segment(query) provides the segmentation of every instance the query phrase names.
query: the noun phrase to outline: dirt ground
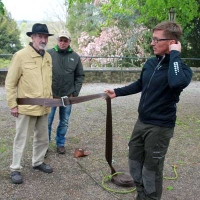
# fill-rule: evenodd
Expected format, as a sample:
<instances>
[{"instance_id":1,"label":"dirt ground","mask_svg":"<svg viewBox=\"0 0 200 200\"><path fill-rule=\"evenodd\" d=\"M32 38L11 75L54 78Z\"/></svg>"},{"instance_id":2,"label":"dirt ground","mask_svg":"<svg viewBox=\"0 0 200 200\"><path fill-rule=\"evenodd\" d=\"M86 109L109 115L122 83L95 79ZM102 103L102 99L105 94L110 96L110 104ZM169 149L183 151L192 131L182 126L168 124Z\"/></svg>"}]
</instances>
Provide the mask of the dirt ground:
<instances>
[{"instance_id":1,"label":"dirt ground","mask_svg":"<svg viewBox=\"0 0 200 200\"><path fill-rule=\"evenodd\" d=\"M12 152L12 144L15 133L15 119L11 116L5 100L5 91L4 87L0 87L0 105L1 109L0 116L0 200L55 200L104 200L111 199L132 200L135 193L131 188L119 187L109 181L102 184L103 178L111 174L110 169L105 158L106 101L102 99L98 99L74 105L71 116L67 135L66 148L67 151L65 155L57 155L55 149L55 140L51 140L49 154L45 161L53 167L54 171L52 174L46 174L38 171L34 171L31 166L32 146L32 141L30 141L24 156L22 174L24 178L24 183L20 185L11 184L9 166L11 162ZM199 188L200 184L200 119L200 82L192 82L183 92L178 105L177 120L174 137L172 138L166 158L164 172L165 179L163 185L163 193L162 200L200 200L200 192ZM137 110L140 94L117 98L112 100L113 132L113 163L122 167L127 167L128 142L134 125L137 119ZM97 83L95 84L84 84L80 95L85 95L99 93L103 92L107 88L113 88L121 86L125 84L111 84ZM81 158L74 158L74 152L75 148L86 148L91 151L91 155ZM58 122L58 112L53 125L53 139L55 134L56 126ZM172 165L177 164L177 179L175 175Z\"/></svg>"}]
</instances>

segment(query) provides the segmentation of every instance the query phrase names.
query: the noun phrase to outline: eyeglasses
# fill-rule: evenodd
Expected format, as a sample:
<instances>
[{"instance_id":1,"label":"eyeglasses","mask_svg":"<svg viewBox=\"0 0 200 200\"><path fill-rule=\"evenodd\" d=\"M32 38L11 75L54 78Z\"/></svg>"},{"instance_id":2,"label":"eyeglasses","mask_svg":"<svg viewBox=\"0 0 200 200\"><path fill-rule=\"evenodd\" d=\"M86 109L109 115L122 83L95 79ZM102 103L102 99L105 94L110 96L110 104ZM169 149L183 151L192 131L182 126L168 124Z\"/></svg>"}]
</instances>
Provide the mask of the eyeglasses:
<instances>
[{"instance_id":1,"label":"eyeglasses","mask_svg":"<svg viewBox=\"0 0 200 200\"><path fill-rule=\"evenodd\" d=\"M162 39L156 38L152 38L152 40L154 43L158 43L160 41L164 41L171 40L173 39L168 39L166 38Z\"/></svg>"}]
</instances>

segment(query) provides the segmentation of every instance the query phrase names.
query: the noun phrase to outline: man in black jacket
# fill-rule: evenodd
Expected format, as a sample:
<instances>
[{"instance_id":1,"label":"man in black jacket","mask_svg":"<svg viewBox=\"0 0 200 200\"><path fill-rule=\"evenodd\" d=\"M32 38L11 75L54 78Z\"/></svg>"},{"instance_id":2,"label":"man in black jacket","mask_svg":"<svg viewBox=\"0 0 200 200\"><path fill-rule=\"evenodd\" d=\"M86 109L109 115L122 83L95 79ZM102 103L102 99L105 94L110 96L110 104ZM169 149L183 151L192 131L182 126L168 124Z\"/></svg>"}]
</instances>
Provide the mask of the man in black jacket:
<instances>
[{"instance_id":1,"label":"man in black jacket","mask_svg":"<svg viewBox=\"0 0 200 200\"><path fill-rule=\"evenodd\" d=\"M138 109L139 115L129 142L129 168L137 189L137 195L136 200L148 200L152 199L157 200L161 199L162 192L163 170L164 160L166 155L170 140L173 136L176 118L176 105L179 101L180 94L184 88L188 86L192 78L192 72L190 68L182 62L180 56L181 48L180 37L182 33L181 27L173 21L167 21L157 24L153 30L153 35L151 43L154 53L156 57L148 59L143 68L139 79L127 86L119 88L105 90L106 93L112 98L129 95L141 92L141 96Z\"/></svg>"},{"instance_id":2,"label":"man in black jacket","mask_svg":"<svg viewBox=\"0 0 200 200\"><path fill-rule=\"evenodd\" d=\"M84 78L84 73L83 68L80 57L76 52L74 52L70 46L71 39L67 31L62 30L58 36L57 40L57 44L53 49L47 50L50 54L52 58L53 67L52 76L52 85L53 97L55 98L66 97L64 98L71 97L77 97L81 89ZM65 154L65 149L66 133L68 128L68 124L69 118L71 113L72 105L68 105L65 107L63 106L59 107L59 122L56 133L56 138L57 152L60 154ZM52 125L57 107L52 107L51 112L48 118L48 122L49 140L51 140L51 135Z\"/></svg>"}]
</instances>

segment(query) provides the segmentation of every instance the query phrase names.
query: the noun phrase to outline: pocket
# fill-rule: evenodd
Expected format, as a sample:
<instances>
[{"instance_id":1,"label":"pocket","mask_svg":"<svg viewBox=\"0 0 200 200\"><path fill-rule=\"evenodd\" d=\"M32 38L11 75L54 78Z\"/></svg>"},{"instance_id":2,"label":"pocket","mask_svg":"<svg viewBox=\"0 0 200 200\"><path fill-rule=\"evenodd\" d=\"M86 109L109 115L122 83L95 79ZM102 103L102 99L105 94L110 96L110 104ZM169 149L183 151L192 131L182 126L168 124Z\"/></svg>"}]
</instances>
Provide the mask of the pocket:
<instances>
[{"instance_id":1,"label":"pocket","mask_svg":"<svg viewBox=\"0 0 200 200\"><path fill-rule=\"evenodd\" d=\"M42 86L41 87L42 81L40 69L34 62L29 62L31 63L24 63L23 71L21 79L25 95L26 94L32 94L32 96L38 96L40 95Z\"/></svg>"},{"instance_id":2,"label":"pocket","mask_svg":"<svg viewBox=\"0 0 200 200\"><path fill-rule=\"evenodd\" d=\"M23 74L24 78L25 78L30 81L34 79L37 80L38 80L39 77L40 79L40 68L35 64L37 63L24 63Z\"/></svg>"},{"instance_id":3,"label":"pocket","mask_svg":"<svg viewBox=\"0 0 200 200\"><path fill-rule=\"evenodd\" d=\"M165 157L167 150L167 149L160 148L157 146L156 145L152 151L152 158L157 159L161 159Z\"/></svg>"}]
</instances>

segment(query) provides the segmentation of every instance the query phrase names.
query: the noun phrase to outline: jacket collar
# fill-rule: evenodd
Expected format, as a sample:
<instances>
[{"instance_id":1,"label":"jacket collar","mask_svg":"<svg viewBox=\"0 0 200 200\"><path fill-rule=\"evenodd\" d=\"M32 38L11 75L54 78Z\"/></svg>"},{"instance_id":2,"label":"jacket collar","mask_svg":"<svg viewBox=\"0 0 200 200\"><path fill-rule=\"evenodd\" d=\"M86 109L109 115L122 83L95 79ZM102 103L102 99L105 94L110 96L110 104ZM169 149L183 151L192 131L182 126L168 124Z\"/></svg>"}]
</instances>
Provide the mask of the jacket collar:
<instances>
[{"instance_id":1,"label":"jacket collar","mask_svg":"<svg viewBox=\"0 0 200 200\"><path fill-rule=\"evenodd\" d=\"M33 47L33 43L31 41L29 44L37 53L43 57L45 53L45 51L44 50L40 51L39 51Z\"/></svg>"},{"instance_id":2,"label":"jacket collar","mask_svg":"<svg viewBox=\"0 0 200 200\"><path fill-rule=\"evenodd\" d=\"M68 53L73 52L72 48L70 46L63 50L58 47L58 45L56 45L55 47L54 45L54 50L59 53Z\"/></svg>"},{"instance_id":3,"label":"jacket collar","mask_svg":"<svg viewBox=\"0 0 200 200\"><path fill-rule=\"evenodd\" d=\"M163 57L163 56L162 56L156 55L157 60L159 63L163 58L163 60L162 63L166 63L169 62L170 58L170 54L165 54L164 57L165 55L164 60Z\"/></svg>"}]
</instances>

